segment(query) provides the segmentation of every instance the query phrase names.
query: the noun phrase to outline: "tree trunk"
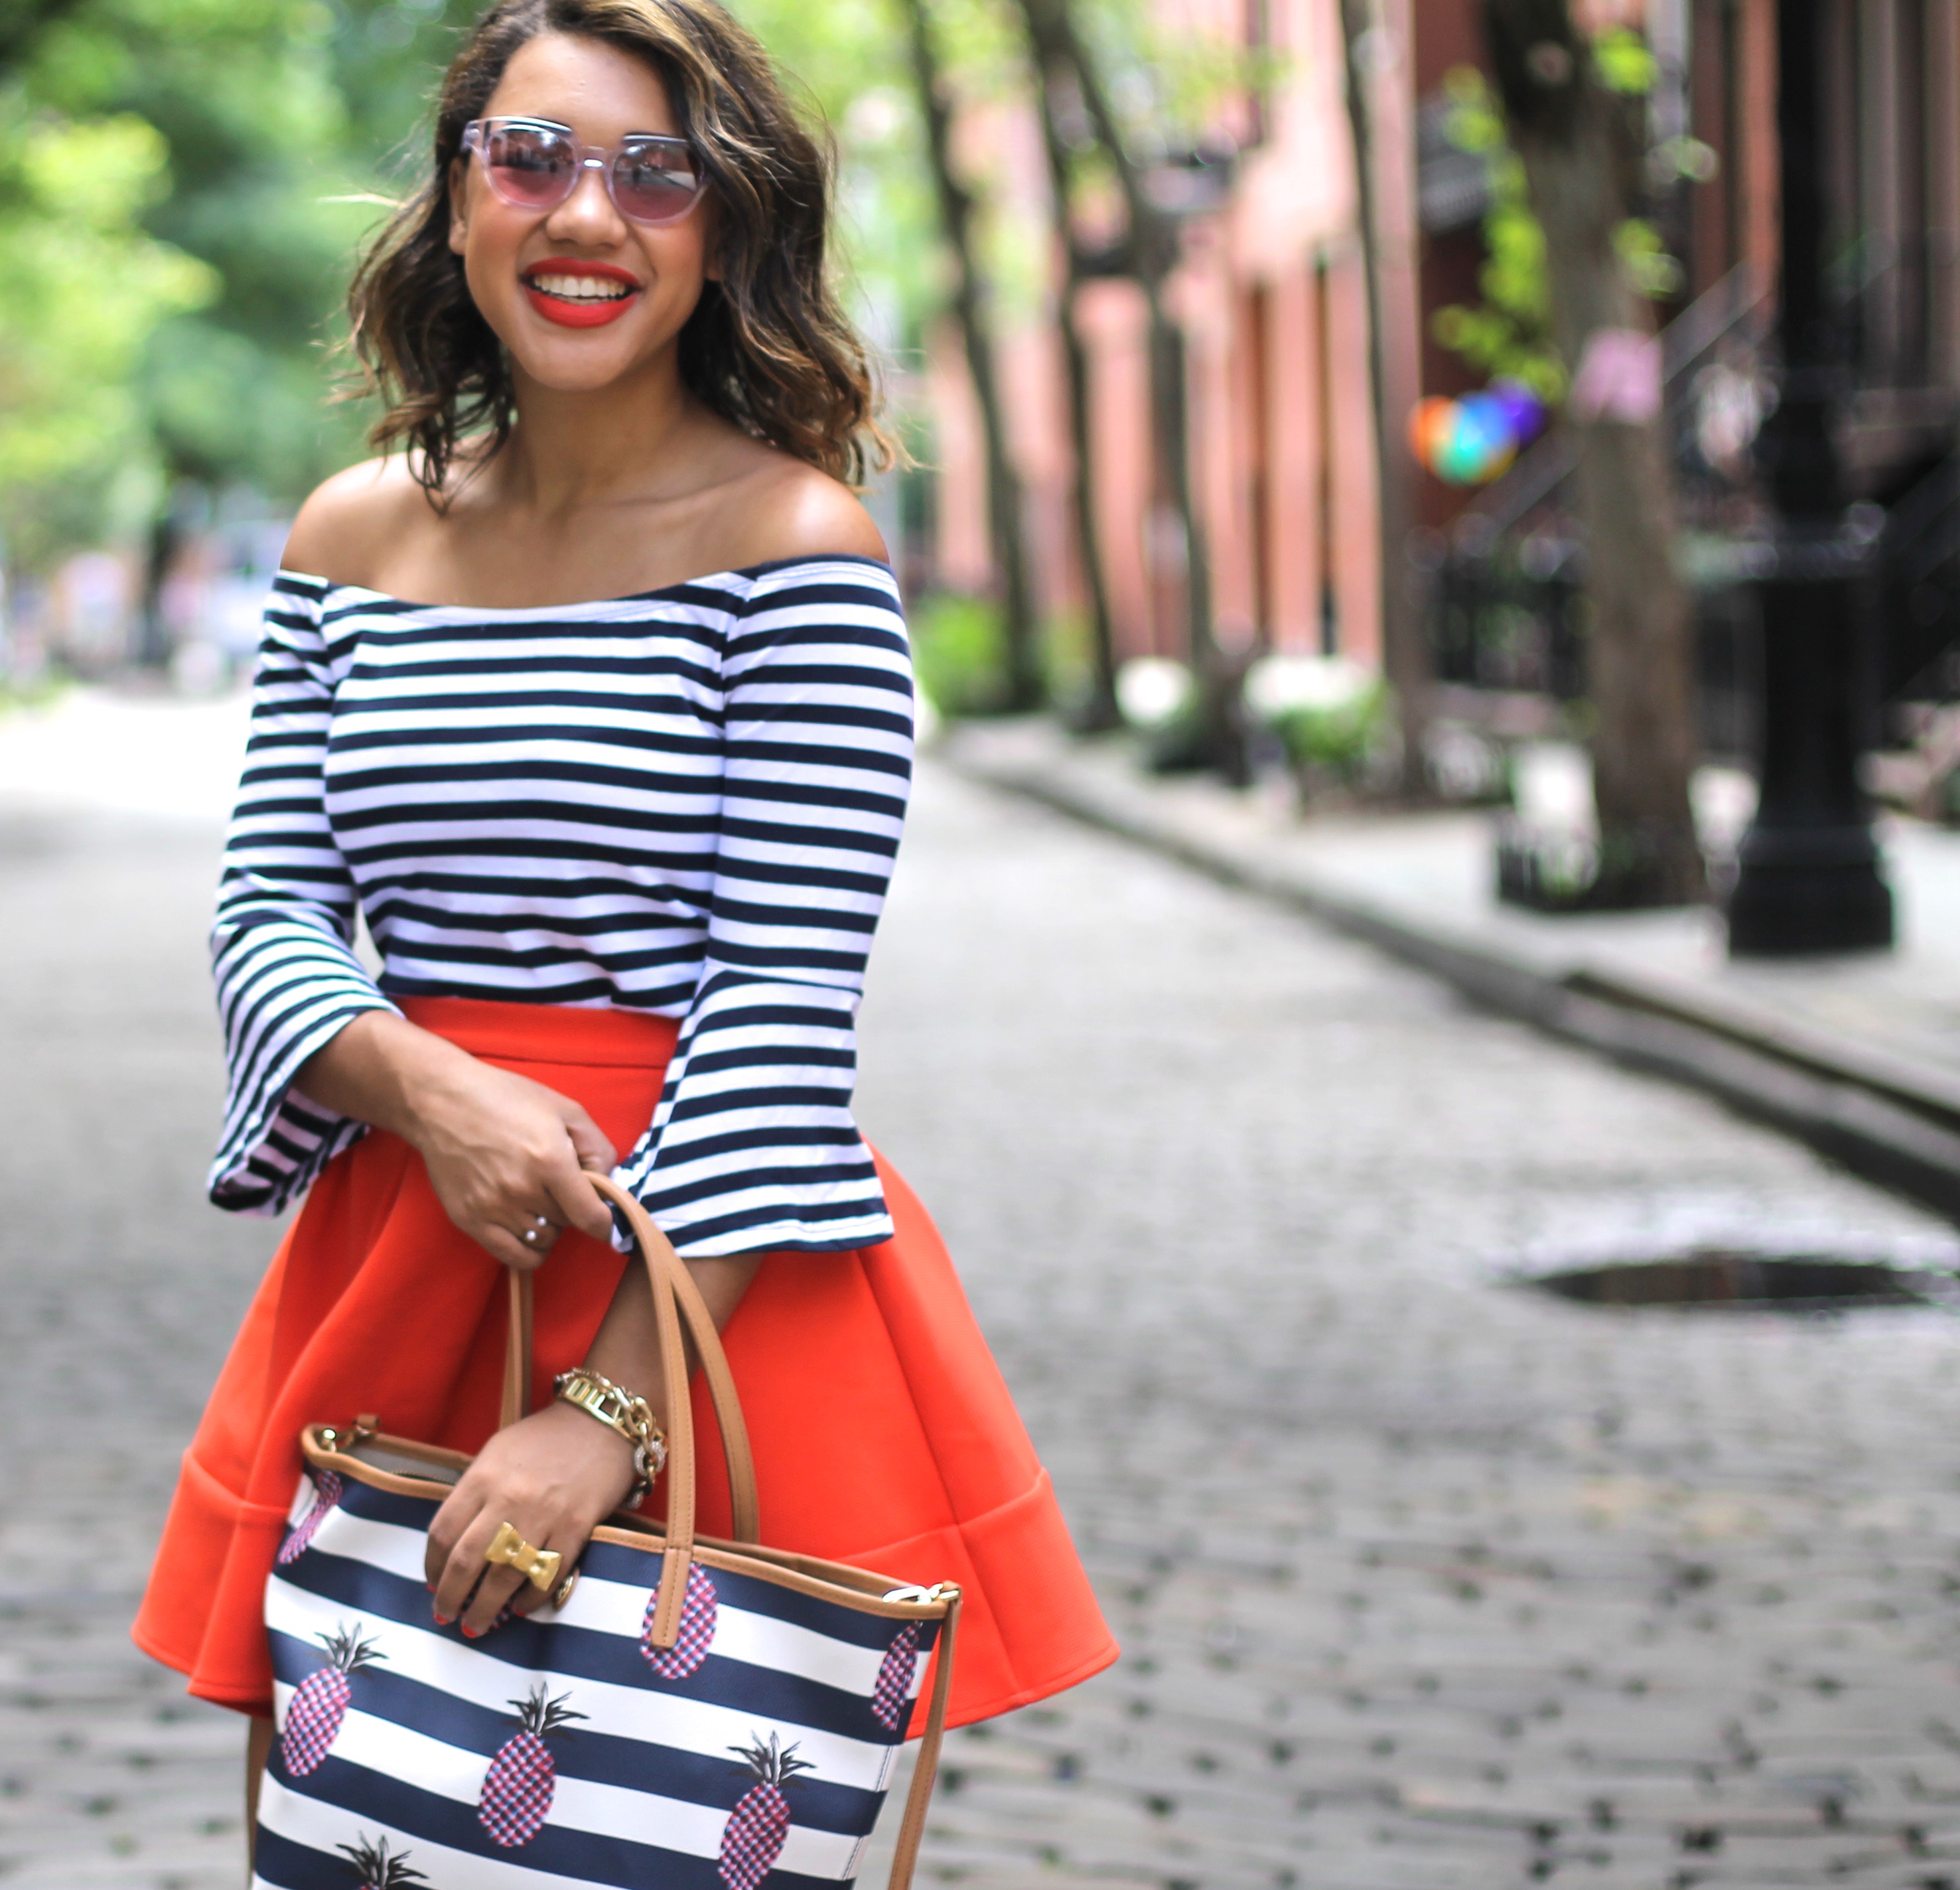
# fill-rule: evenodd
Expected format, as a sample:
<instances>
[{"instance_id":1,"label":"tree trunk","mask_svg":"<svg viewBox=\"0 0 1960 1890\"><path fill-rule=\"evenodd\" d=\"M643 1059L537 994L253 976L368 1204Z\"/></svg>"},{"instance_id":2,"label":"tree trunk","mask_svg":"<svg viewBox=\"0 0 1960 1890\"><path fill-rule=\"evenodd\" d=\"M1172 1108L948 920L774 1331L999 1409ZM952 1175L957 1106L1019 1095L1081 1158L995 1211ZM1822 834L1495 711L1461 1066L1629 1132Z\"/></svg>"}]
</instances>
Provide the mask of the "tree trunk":
<instances>
[{"instance_id":1,"label":"tree trunk","mask_svg":"<svg viewBox=\"0 0 1960 1890\"><path fill-rule=\"evenodd\" d=\"M1022 0L1032 40L1074 72L1087 114L1118 178L1126 207L1128 271L1145 294L1148 311L1152 427L1158 495L1174 520L1185 560L1183 582L1188 656L1196 689L1198 714L1182 746L1157 758L1166 766L1216 767L1235 780L1245 776L1244 744L1237 706L1239 669L1226 660L1213 633L1208 551L1191 490L1184 336L1165 305L1165 287L1179 257L1178 223L1150 200L1143 174L1125 148L1099 68L1076 28L1070 0Z\"/></svg>"},{"instance_id":2,"label":"tree trunk","mask_svg":"<svg viewBox=\"0 0 1960 1890\"><path fill-rule=\"evenodd\" d=\"M1650 399L1630 385L1602 399L1586 387L1589 351L1608 330L1654 341L1652 307L1628 280L1615 246L1615 231L1631 212L1637 145L1624 103L1602 87L1564 0L1486 0L1486 27L1500 89L1545 240L1554 335L1577 383L1566 419L1575 437L1580 516L1586 532L1588 689L1595 718L1592 758L1602 867L1594 903L1625 906L1683 904L1704 896L1705 874L1692 819L1688 784L1698 754L1691 621L1687 593L1673 567L1675 520L1656 356L1650 363Z\"/></svg>"},{"instance_id":3,"label":"tree trunk","mask_svg":"<svg viewBox=\"0 0 1960 1890\"><path fill-rule=\"evenodd\" d=\"M1373 50L1382 45L1375 0L1342 0L1347 102L1356 170L1357 203L1367 292L1369 360L1376 450L1382 641L1384 671L1394 692L1402 741L1400 794L1410 800L1428 797L1424 753L1433 667L1426 623L1412 586L1408 541L1413 522L1410 490L1410 457L1404 433L1406 411L1420 389L1399 389L1391 368L1385 289L1383 218L1376 165Z\"/></svg>"},{"instance_id":4,"label":"tree trunk","mask_svg":"<svg viewBox=\"0 0 1960 1890\"><path fill-rule=\"evenodd\" d=\"M1083 254L1073 226L1071 154L1058 112L1057 84L1077 81L1064 35L1059 40L1049 29L1050 12L1036 0L1021 0L1020 11L1031 47L1054 209L1055 232L1064 266L1057 310L1064 360L1070 434L1074 466L1073 502L1076 536L1089 616L1092 663L1091 689L1071 718L1079 732L1095 732L1118 727L1121 720L1115 695L1115 651L1097 520L1087 356L1077 320L1076 297L1085 278Z\"/></svg>"},{"instance_id":5,"label":"tree trunk","mask_svg":"<svg viewBox=\"0 0 1960 1890\"><path fill-rule=\"evenodd\" d=\"M1117 660L1106 573L1099 539L1087 357L1076 317L1075 295L1083 278L1072 261L1065 274L1061 298L1060 324L1066 370L1071 447L1076 469L1073 497L1077 539L1088 613L1092 669L1090 691L1072 714L1072 724L1080 733L1095 733L1118 727L1122 721L1115 689Z\"/></svg>"},{"instance_id":6,"label":"tree trunk","mask_svg":"<svg viewBox=\"0 0 1960 1890\"><path fill-rule=\"evenodd\" d=\"M943 230L956 259L957 276L953 302L981 415L987 469L990 531L995 562L1001 580L1006 671L1004 707L1018 711L1039 707L1045 692L1024 539L1023 488L1010 456L989 321L985 281L974 253L972 198L954 173L950 154L951 115L944 97L927 0L902 0L910 40L912 66Z\"/></svg>"},{"instance_id":7,"label":"tree trunk","mask_svg":"<svg viewBox=\"0 0 1960 1890\"><path fill-rule=\"evenodd\" d=\"M1209 561L1206 538L1195 508L1191 485L1187 368L1184 334L1164 306L1161 289L1170 269L1168 265L1145 284L1150 307L1148 360L1157 474L1163 502L1177 528L1182 555L1188 659L1196 689L1198 715L1188 752L1160 757L1167 765L1221 768L1234 774L1234 703L1239 677L1227 663L1212 633Z\"/></svg>"},{"instance_id":8,"label":"tree trunk","mask_svg":"<svg viewBox=\"0 0 1960 1890\"><path fill-rule=\"evenodd\" d=\"M1071 441L1075 472L1072 495L1076 536L1089 616L1092 667L1090 690L1071 718L1079 732L1096 732L1120 725L1115 684L1116 664L1114 635L1098 528L1087 356L1077 319L1076 296L1086 278L1083 255L1073 227L1071 154L1055 96L1058 84L1076 80L1066 34L1058 37L1050 30L1050 12L1036 0L1021 0L1020 11L1031 49L1053 203L1056 236L1064 266L1057 311L1063 348Z\"/></svg>"}]
</instances>

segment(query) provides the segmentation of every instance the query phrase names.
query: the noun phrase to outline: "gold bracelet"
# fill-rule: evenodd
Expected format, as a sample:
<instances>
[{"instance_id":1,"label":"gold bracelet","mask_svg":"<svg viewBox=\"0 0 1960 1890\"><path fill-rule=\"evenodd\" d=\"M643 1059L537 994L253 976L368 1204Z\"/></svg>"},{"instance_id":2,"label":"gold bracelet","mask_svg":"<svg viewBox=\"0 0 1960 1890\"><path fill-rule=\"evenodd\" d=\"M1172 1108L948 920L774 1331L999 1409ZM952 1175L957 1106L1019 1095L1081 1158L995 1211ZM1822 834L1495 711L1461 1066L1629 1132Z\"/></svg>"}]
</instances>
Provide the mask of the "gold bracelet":
<instances>
[{"instance_id":1,"label":"gold bracelet","mask_svg":"<svg viewBox=\"0 0 1960 1890\"><path fill-rule=\"evenodd\" d=\"M636 1507L666 1465L667 1452L665 1438L648 1402L589 1367L581 1367L558 1375L553 1382L556 1398L576 1407L616 1432L633 1446L637 1484L625 1507Z\"/></svg>"}]
</instances>

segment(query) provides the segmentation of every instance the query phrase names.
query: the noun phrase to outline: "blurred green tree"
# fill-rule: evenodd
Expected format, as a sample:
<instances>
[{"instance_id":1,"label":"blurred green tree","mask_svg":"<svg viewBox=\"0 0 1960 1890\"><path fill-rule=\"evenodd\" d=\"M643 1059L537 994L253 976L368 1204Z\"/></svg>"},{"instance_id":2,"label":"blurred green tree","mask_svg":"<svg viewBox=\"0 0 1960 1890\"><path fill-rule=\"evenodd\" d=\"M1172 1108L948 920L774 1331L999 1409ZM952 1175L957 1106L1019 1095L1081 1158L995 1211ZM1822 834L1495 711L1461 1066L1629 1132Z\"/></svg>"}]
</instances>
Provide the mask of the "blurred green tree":
<instances>
[{"instance_id":1,"label":"blurred green tree","mask_svg":"<svg viewBox=\"0 0 1960 1890\"><path fill-rule=\"evenodd\" d=\"M167 154L161 136L142 118L127 114L78 123L54 119L9 125L0 140L0 493L16 555L33 560L69 539L87 536L142 445L143 416L135 380L149 336L159 323L212 299L218 288L213 272L186 253L146 235L138 219L163 182Z\"/></svg>"},{"instance_id":2,"label":"blurred green tree","mask_svg":"<svg viewBox=\"0 0 1960 1890\"><path fill-rule=\"evenodd\" d=\"M0 298L0 527L13 562L40 564L65 546L164 514L172 489L186 482L282 508L359 450L359 417L323 403L324 368L350 252L372 219L388 151L414 124L453 27L440 0L14 0L0 18L0 228L10 292ZM56 269L92 284L92 293L56 289Z\"/></svg>"}]
</instances>

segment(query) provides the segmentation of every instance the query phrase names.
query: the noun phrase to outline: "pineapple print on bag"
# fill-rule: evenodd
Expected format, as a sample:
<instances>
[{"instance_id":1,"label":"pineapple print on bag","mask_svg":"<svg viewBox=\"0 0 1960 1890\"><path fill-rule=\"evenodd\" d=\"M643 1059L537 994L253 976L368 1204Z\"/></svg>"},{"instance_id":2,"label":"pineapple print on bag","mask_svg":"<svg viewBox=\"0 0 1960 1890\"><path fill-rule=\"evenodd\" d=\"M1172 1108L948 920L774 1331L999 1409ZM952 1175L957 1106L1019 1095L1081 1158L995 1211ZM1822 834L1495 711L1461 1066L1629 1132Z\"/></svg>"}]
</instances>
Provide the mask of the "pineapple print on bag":
<instances>
[{"instance_id":1,"label":"pineapple print on bag","mask_svg":"<svg viewBox=\"0 0 1960 1890\"><path fill-rule=\"evenodd\" d=\"M287 1566L303 1553L329 1513L339 1501L343 1491L343 1481L339 1474L330 1471L322 1473L316 1481L314 1500L305 1515L291 1530L278 1551L275 1560L278 1566Z\"/></svg>"},{"instance_id":2,"label":"pineapple print on bag","mask_svg":"<svg viewBox=\"0 0 1960 1890\"><path fill-rule=\"evenodd\" d=\"M758 1737L746 1748L729 1748L746 1761L756 1780L731 1812L720 1846L719 1876L730 1890L753 1890L774 1866L784 1847L791 1822L791 1809L783 1787L794 1782L794 1774L815 1769L809 1763L794 1758L795 1745L781 1749L777 1734L771 1732L766 1745Z\"/></svg>"},{"instance_id":3,"label":"pineapple print on bag","mask_svg":"<svg viewBox=\"0 0 1960 1890\"><path fill-rule=\"evenodd\" d=\"M296 1688L289 1701L280 1745L282 1761L289 1777L308 1776L324 1761L339 1732L352 1698L351 1675L384 1657L374 1653L374 1642L360 1640L361 1622L356 1621L351 1630L345 1625L320 1637L329 1656L328 1662L310 1675Z\"/></svg>"},{"instance_id":4,"label":"pineapple print on bag","mask_svg":"<svg viewBox=\"0 0 1960 1890\"><path fill-rule=\"evenodd\" d=\"M873 1717L889 1730L897 1731L909 1704L912 1685L916 1669L919 1633L917 1622L905 1625L895 1638L880 1668L870 1703Z\"/></svg>"},{"instance_id":5,"label":"pineapple print on bag","mask_svg":"<svg viewBox=\"0 0 1960 1890\"><path fill-rule=\"evenodd\" d=\"M590 1717L566 1709L568 1693L552 1701L542 1681L526 1700L511 1700L520 1730L498 1749L486 1773L478 1809L479 1822L495 1844L507 1849L528 1843L545 1825L555 1796L555 1762L546 1739L566 1729L568 1722Z\"/></svg>"},{"instance_id":6,"label":"pineapple print on bag","mask_svg":"<svg viewBox=\"0 0 1960 1890\"><path fill-rule=\"evenodd\" d=\"M425 1874L407 1864L408 1852L390 1855L387 1839L370 1840L364 1834L357 1843L336 1847L349 1858L361 1890L409 1890L410 1886L428 1882Z\"/></svg>"},{"instance_id":7,"label":"pineapple print on bag","mask_svg":"<svg viewBox=\"0 0 1960 1890\"><path fill-rule=\"evenodd\" d=\"M700 1667L710 1650L718 1622L718 1605L716 1589L708 1570L696 1562L689 1567L676 1638L672 1647L662 1649L653 1644L651 1636L658 1597L657 1589L650 1596L643 1620L641 1650L655 1674L670 1680L686 1678Z\"/></svg>"}]
</instances>

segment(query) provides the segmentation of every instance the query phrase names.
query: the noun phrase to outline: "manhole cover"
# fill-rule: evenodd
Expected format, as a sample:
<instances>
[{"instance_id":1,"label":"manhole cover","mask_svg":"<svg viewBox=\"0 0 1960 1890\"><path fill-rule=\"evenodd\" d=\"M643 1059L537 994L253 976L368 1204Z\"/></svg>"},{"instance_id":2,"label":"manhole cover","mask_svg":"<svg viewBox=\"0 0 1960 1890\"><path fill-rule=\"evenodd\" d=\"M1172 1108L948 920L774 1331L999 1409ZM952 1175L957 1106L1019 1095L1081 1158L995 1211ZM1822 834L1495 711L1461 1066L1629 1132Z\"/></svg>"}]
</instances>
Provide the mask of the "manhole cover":
<instances>
[{"instance_id":1,"label":"manhole cover","mask_svg":"<svg viewBox=\"0 0 1960 1890\"><path fill-rule=\"evenodd\" d=\"M1953 1303L1960 1284L1938 1275L1904 1270L1885 1263L1818 1254L1779 1254L1707 1248L1668 1258L1603 1265L1533 1277L1522 1283L1573 1302L1609 1308L1667 1307L1693 1311L1767 1310L1796 1314L1836 1312L1864 1307L1923 1306Z\"/></svg>"}]
</instances>

